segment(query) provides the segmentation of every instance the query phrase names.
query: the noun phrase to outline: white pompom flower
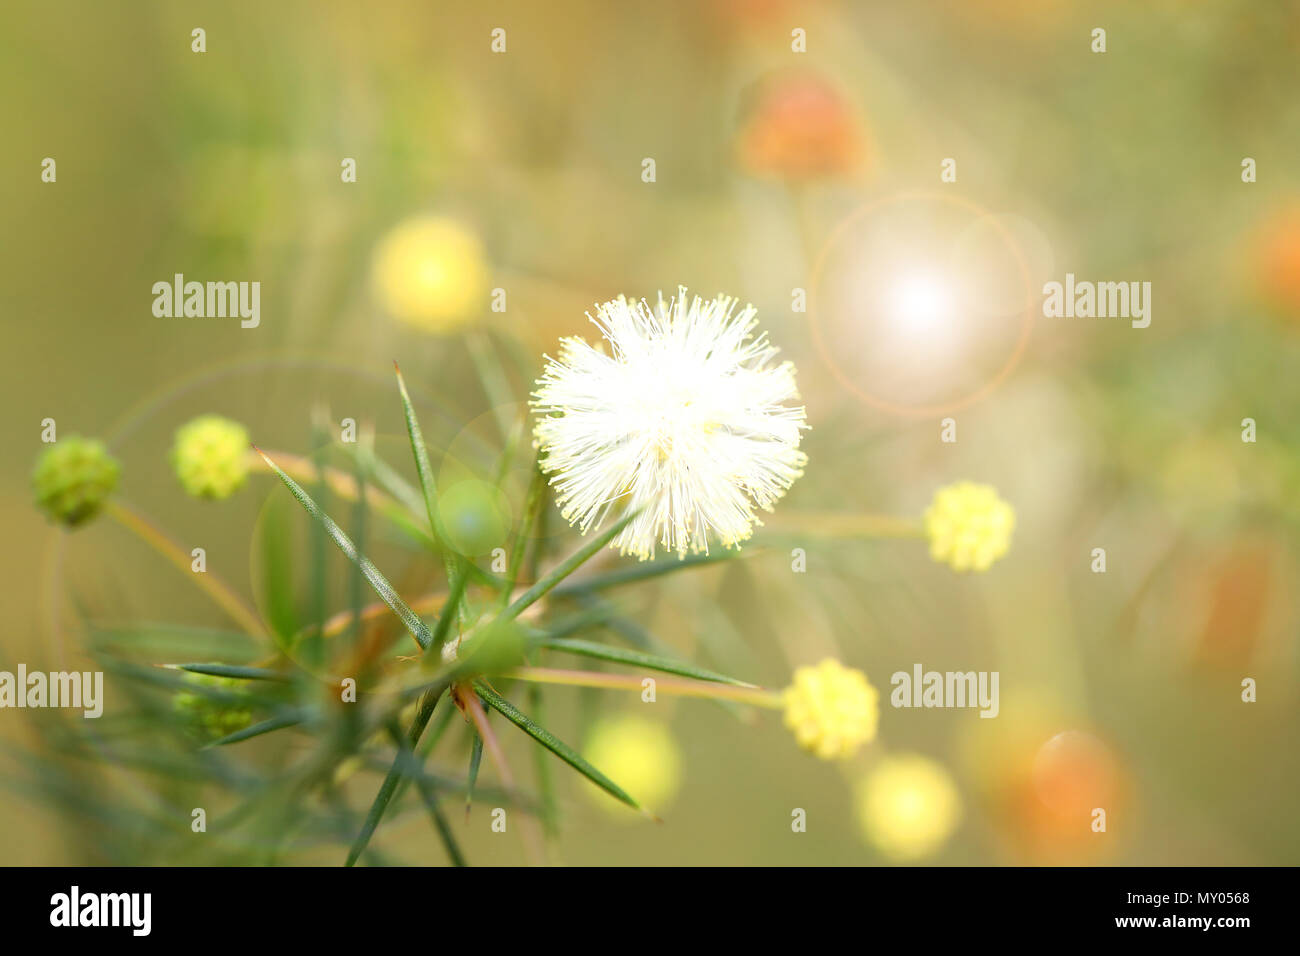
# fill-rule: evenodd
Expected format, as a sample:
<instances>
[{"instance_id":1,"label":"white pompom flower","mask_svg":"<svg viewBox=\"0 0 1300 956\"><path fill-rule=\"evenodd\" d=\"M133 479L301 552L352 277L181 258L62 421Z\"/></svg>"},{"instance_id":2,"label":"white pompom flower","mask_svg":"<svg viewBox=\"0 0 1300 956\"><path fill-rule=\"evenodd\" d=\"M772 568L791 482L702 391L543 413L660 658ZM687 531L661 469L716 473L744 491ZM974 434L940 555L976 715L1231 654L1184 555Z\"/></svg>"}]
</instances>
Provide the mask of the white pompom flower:
<instances>
[{"instance_id":1,"label":"white pompom flower","mask_svg":"<svg viewBox=\"0 0 1300 956\"><path fill-rule=\"evenodd\" d=\"M762 333L755 336L756 309L748 305L736 315L736 299L721 295L708 302L681 289L668 304L660 297L656 308L621 297L598 306L592 321L605 337L596 349L579 337L562 338L558 358L550 358L530 402L539 418L534 431L541 469L549 476L564 518L586 533L616 508L637 513L611 544L625 554L652 559L658 545L670 553L708 552L710 536L730 548L751 536L758 508L769 510L801 474L807 458L799 449L802 430L808 427L790 362L772 363L777 351Z\"/></svg>"}]
</instances>

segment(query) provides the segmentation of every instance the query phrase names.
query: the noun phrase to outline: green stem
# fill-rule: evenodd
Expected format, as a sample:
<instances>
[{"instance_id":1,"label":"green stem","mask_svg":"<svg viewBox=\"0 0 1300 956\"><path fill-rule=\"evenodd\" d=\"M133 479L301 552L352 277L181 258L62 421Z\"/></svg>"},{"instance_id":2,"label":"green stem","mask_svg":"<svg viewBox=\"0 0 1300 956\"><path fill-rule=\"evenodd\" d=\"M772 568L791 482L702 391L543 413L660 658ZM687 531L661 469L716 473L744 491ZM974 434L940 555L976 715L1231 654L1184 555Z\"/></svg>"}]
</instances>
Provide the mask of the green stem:
<instances>
[{"instance_id":1,"label":"green stem","mask_svg":"<svg viewBox=\"0 0 1300 956\"><path fill-rule=\"evenodd\" d=\"M180 570L188 577L249 634L260 637L267 637L266 630L256 613L214 572L193 572L191 555L138 512L118 500L110 500L105 509L107 514L121 526L132 533Z\"/></svg>"},{"instance_id":2,"label":"green stem","mask_svg":"<svg viewBox=\"0 0 1300 956\"><path fill-rule=\"evenodd\" d=\"M611 527L589 542L531 586L502 612L501 618L508 621L516 618L525 610L552 590L561 582L612 541L636 516L636 512L628 512Z\"/></svg>"},{"instance_id":3,"label":"green stem","mask_svg":"<svg viewBox=\"0 0 1300 956\"><path fill-rule=\"evenodd\" d=\"M708 699L737 701L771 709L782 709L784 705L782 693L759 687L743 687L706 681L650 675L630 675L534 667L520 667L507 672L502 677L540 683L622 690L641 692L643 681L648 678L654 680L656 690L679 696Z\"/></svg>"},{"instance_id":4,"label":"green stem","mask_svg":"<svg viewBox=\"0 0 1300 956\"><path fill-rule=\"evenodd\" d=\"M502 609L507 605L518 581L532 529L536 522L542 503L546 480L540 469L535 468L525 505L525 513L514 539L505 581L502 586L499 605Z\"/></svg>"},{"instance_id":5,"label":"green stem","mask_svg":"<svg viewBox=\"0 0 1300 956\"><path fill-rule=\"evenodd\" d=\"M538 746L534 748L535 768L540 798L540 814L544 835L552 841L558 836L558 825L556 805L555 785L549 760L544 749ZM542 687L537 684L531 684L528 689L529 707L535 720L545 726L546 716L542 695Z\"/></svg>"},{"instance_id":6,"label":"green stem","mask_svg":"<svg viewBox=\"0 0 1300 956\"><path fill-rule=\"evenodd\" d=\"M403 753L399 752L388 772L372 804L360 831L350 849L345 862L346 867L353 867L366 847L388 807L399 784L405 775L403 771ZM406 736L412 748L420 739L445 688L437 686L424 694L415 718Z\"/></svg>"},{"instance_id":7,"label":"green stem","mask_svg":"<svg viewBox=\"0 0 1300 956\"><path fill-rule=\"evenodd\" d=\"M918 518L864 513L837 513L831 512L811 513L785 512L764 518L764 529L785 535L808 536L828 538L881 539L902 538L924 538L925 533L922 521Z\"/></svg>"},{"instance_id":8,"label":"green stem","mask_svg":"<svg viewBox=\"0 0 1300 956\"><path fill-rule=\"evenodd\" d=\"M509 443L514 419L513 410L514 400L504 368L488 335L480 330L472 330L465 335L465 341L503 438Z\"/></svg>"}]
</instances>

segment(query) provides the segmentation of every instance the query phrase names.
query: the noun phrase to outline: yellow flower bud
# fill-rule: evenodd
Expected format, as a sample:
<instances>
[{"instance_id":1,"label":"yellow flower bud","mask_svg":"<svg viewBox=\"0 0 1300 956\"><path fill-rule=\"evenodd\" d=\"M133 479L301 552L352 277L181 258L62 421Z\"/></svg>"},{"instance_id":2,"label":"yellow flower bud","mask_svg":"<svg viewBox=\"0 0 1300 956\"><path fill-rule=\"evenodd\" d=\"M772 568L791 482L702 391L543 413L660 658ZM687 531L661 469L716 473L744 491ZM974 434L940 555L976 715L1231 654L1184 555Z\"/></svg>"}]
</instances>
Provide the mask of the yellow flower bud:
<instances>
[{"instance_id":1,"label":"yellow flower bud","mask_svg":"<svg viewBox=\"0 0 1300 956\"><path fill-rule=\"evenodd\" d=\"M961 815L961 799L951 776L941 764L918 754L887 756L859 783L856 796L858 818L864 837L886 856L898 860L914 860L928 855L940 849L958 825Z\"/></svg>"},{"instance_id":2,"label":"yellow flower bud","mask_svg":"<svg viewBox=\"0 0 1300 956\"><path fill-rule=\"evenodd\" d=\"M249 470L249 441L246 429L239 423L214 415L207 415L192 420L177 431L172 453L172 460L177 475L185 491L196 498L226 499L243 485Z\"/></svg>"},{"instance_id":3,"label":"yellow flower bud","mask_svg":"<svg viewBox=\"0 0 1300 956\"><path fill-rule=\"evenodd\" d=\"M426 331L441 333L451 332L475 320L487 306L486 294L488 274L479 238L453 219L422 217L398 225L381 242L376 251L373 270L374 287L380 303L387 312L400 321Z\"/></svg>"},{"instance_id":4,"label":"yellow flower bud","mask_svg":"<svg viewBox=\"0 0 1300 956\"><path fill-rule=\"evenodd\" d=\"M678 747L670 731L663 724L630 715L602 719L592 728L583 751L590 763L645 807L657 811L665 810L674 800L681 785L682 763ZM643 818L588 780L584 789L597 805L619 819L629 821Z\"/></svg>"},{"instance_id":5,"label":"yellow flower bud","mask_svg":"<svg viewBox=\"0 0 1300 956\"><path fill-rule=\"evenodd\" d=\"M831 760L847 757L875 737L879 718L877 690L869 684L863 672L846 667L830 658L815 666L797 668L792 685L784 691L785 724L794 734L799 745L823 759Z\"/></svg>"},{"instance_id":6,"label":"yellow flower bud","mask_svg":"<svg viewBox=\"0 0 1300 956\"><path fill-rule=\"evenodd\" d=\"M930 543L930 554L934 560L946 563L959 573L971 570L984 571L1007 552L1015 525L1015 512L1009 504L998 497L996 490L989 485L963 481L939 489L924 515L924 528Z\"/></svg>"}]
</instances>

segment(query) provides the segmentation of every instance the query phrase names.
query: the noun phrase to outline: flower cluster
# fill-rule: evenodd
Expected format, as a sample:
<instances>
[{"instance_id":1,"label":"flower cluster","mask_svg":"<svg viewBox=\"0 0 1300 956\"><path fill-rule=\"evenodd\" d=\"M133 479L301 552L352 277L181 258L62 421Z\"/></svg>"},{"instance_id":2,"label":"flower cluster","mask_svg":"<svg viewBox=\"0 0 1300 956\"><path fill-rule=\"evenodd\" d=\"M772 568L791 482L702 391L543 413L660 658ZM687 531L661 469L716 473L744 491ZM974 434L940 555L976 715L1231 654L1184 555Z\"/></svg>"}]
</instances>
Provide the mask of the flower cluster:
<instances>
[{"instance_id":1,"label":"flower cluster","mask_svg":"<svg viewBox=\"0 0 1300 956\"><path fill-rule=\"evenodd\" d=\"M217 415L205 415L191 421L177 431L172 452L172 461L177 475L186 492L196 498L226 499L243 485L249 470L249 436L243 425Z\"/></svg>"},{"instance_id":2,"label":"flower cluster","mask_svg":"<svg viewBox=\"0 0 1300 956\"><path fill-rule=\"evenodd\" d=\"M823 759L832 760L850 756L863 744L875 738L878 721L878 693L861 671L849 668L832 659L827 659L815 666L797 668L793 676L793 683L784 693L785 724L794 734L799 745Z\"/></svg>"},{"instance_id":3,"label":"flower cluster","mask_svg":"<svg viewBox=\"0 0 1300 956\"><path fill-rule=\"evenodd\" d=\"M925 532L930 544L930 554L934 560L948 564L958 572L986 570L1008 551L1015 524L1015 513L1011 506L1000 498L993 486L963 481L939 490L924 515Z\"/></svg>"},{"instance_id":4,"label":"flower cluster","mask_svg":"<svg viewBox=\"0 0 1300 956\"><path fill-rule=\"evenodd\" d=\"M96 515L117 486L121 470L118 461L111 456L102 442L77 436L71 436L51 445L39 458L32 475L32 481L37 505L53 520L71 527L81 525Z\"/></svg>"}]
</instances>

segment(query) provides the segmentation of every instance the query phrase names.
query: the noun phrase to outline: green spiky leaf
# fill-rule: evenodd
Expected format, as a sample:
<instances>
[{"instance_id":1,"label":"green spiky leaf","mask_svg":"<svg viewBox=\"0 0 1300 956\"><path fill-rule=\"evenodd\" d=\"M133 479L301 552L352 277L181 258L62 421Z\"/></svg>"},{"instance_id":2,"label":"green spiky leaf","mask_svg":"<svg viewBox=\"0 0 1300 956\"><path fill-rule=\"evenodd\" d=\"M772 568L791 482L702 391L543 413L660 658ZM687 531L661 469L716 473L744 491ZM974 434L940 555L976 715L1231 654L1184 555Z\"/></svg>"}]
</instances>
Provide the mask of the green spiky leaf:
<instances>
[{"instance_id":1,"label":"green spiky leaf","mask_svg":"<svg viewBox=\"0 0 1300 956\"><path fill-rule=\"evenodd\" d=\"M538 646L576 655L634 666L695 679L744 687L755 687L756 685L673 659L584 640L560 638L547 638L540 641Z\"/></svg>"},{"instance_id":2,"label":"green spiky leaf","mask_svg":"<svg viewBox=\"0 0 1300 956\"><path fill-rule=\"evenodd\" d=\"M636 517L636 511L630 511L611 527L597 536L531 586L503 611L502 618L509 619L516 617L534 603L549 592L606 546Z\"/></svg>"},{"instance_id":3,"label":"green spiky leaf","mask_svg":"<svg viewBox=\"0 0 1300 956\"><path fill-rule=\"evenodd\" d=\"M211 742L207 747L218 747L233 744L282 729L299 725L302 721L300 717L286 714L282 716L273 717L235 732L231 733Z\"/></svg>"},{"instance_id":4,"label":"green spiky leaf","mask_svg":"<svg viewBox=\"0 0 1300 956\"><path fill-rule=\"evenodd\" d=\"M481 681L475 681L474 686L482 700L588 779L620 801L637 810L643 809L633 798L571 748L519 710Z\"/></svg>"},{"instance_id":5,"label":"green spiky leaf","mask_svg":"<svg viewBox=\"0 0 1300 956\"><path fill-rule=\"evenodd\" d=\"M266 455L262 454L268 465L273 469L295 498L322 526L341 551L359 568L377 594L399 617L422 649L428 649L432 643L432 635L427 626L403 601L389 582L368 559L358 553L352 541L332 519L321 510L310 496Z\"/></svg>"},{"instance_id":6,"label":"green spiky leaf","mask_svg":"<svg viewBox=\"0 0 1300 956\"><path fill-rule=\"evenodd\" d=\"M753 555L753 551L742 552L730 550L718 554L694 555L676 560L666 559L643 562L634 566L622 568L581 581L568 584L557 592L557 596L572 596L605 590L615 587L639 582L680 571L737 560L744 556Z\"/></svg>"},{"instance_id":7,"label":"green spiky leaf","mask_svg":"<svg viewBox=\"0 0 1300 956\"><path fill-rule=\"evenodd\" d=\"M249 666L229 665L214 663L185 663L175 665L178 669L194 673L245 680L257 680L277 682L287 682L290 678L282 672L266 668Z\"/></svg>"}]
</instances>

